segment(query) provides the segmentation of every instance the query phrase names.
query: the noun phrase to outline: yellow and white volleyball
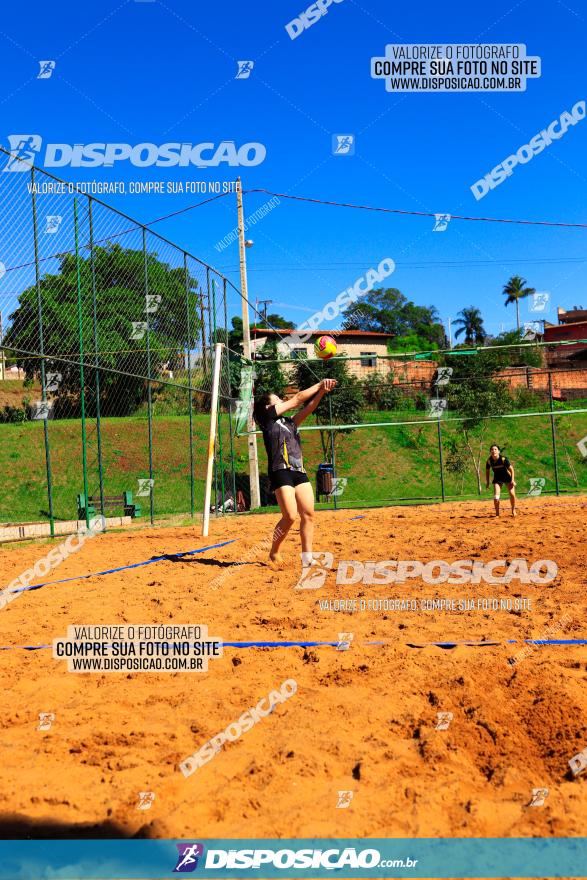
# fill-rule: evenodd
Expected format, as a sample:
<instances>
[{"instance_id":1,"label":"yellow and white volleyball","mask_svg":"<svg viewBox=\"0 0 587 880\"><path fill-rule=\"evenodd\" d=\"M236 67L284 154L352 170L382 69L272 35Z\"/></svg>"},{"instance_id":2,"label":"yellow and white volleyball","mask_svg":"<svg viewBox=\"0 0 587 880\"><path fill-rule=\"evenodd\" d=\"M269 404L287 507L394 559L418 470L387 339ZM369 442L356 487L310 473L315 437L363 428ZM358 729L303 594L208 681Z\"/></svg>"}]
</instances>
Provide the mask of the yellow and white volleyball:
<instances>
[{"instance_id":1,"label":"yellow and white volleyball","mask_svg":"<svg viewBox=\"0 0 587 880\"><path fill-rule=\"evenodd\" d=\"M333 337L328 335L322 335L315 342L314 348L316 356L321 359L326 360L336 355L337 351L336 343Z\"/></svg>"}]
</instances>

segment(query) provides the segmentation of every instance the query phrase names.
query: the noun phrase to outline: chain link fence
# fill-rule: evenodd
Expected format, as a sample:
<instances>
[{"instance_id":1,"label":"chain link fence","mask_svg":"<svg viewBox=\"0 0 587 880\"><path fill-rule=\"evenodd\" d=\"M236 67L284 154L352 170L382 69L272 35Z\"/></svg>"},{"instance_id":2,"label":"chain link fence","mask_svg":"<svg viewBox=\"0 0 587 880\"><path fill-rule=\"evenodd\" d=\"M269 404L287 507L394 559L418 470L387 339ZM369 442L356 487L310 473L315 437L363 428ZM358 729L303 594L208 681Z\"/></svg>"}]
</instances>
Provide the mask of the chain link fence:
<instances>
[{"instance_id":1,"label":"chain link fence","mask_svg":"<svg viewBox=\"0 0 587 880\"><path fill-rule=\"evenodd\" d=\"M13 173L0 174L0 308L3 318L0 340L0 465L3 475L0 491L0 522L11 523L84 519L94 511L118 516L124 513L155 518L171 514L194 514L202 511L209 422L214 341L227 339L228 307L240 310L240 293L218 272L145 226L23 161L12 160ZM237 381L240 357L224 350L215 483L217 495L234 487L235 440L231 418L231 388ZM225 498L214 502L225 509Z\"/></svg>"}]
</instances>

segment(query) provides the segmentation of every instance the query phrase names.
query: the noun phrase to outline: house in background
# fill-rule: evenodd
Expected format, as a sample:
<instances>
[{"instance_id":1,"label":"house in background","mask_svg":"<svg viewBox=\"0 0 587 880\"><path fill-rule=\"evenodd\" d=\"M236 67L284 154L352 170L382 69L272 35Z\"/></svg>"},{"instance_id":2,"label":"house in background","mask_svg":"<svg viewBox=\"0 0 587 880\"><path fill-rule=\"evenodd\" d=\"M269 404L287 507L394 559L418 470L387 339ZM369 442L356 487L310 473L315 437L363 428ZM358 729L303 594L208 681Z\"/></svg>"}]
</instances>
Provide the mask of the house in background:
<instances>
[{"instance_id":1,"label":"house in background","mask_svg":"<svg viewBox=\"0 0 587 880\"><path fill-rule=\"evenodd\" d=\"M299 343L299 335L307 336L307 332L287 329L276 330L252 327L251 332L251 348L253 353L258 353L266 341L277 340L277 349L279 357L296 359L300 357L315 358L314 344L321 335L333 335L336 340L338 355L358 359L349 361L349 372L361 379L375 373L385 375L390 371L392 361L380 357L388 355L388 343L394 338L391 334L353 330L336 332L325 330L313 330L306 343ZM291 372L293 365L285 365L286 372ZM296 337L291 345L288 340L292 336Z\"/></svg>"},{"instance_id":2,"label":"house in background","mask_svg":"<svg viewBox=\"0 0 587 880\"><path fill-rule=\"evenodd\" d=\"M557 309L558 324L544 323L544 343L567 341L571 344L558 346L546 350L546 354L548 366L555 367L565 366L572 368L583 369L587 368L587 343L578 340L587 340L587 310L576 306L571 310ZM572 340L577 340L577 344L573 344Z\"/></svg>"}]
</instances>

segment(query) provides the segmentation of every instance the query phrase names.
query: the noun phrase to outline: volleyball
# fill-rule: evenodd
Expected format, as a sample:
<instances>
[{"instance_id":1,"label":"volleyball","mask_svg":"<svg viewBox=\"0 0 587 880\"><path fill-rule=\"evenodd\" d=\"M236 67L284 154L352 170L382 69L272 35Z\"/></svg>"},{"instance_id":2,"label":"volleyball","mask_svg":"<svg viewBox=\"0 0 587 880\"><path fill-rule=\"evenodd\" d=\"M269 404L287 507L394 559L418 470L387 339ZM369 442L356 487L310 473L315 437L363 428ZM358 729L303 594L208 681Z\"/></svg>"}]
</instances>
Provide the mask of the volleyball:
<instances>
[{"instance_id":1,"label":"volleyball","mask_svg":"<svg viewBox=\"0 0 587 880\"><path fill-rule=\"evenodd\" d=\"M337 349L336 343L333 337L328 335L323 335L316 340L314 347L315 352L317 357L324 360L327 360L336 355Z\"/></svg>"}]
</instances>

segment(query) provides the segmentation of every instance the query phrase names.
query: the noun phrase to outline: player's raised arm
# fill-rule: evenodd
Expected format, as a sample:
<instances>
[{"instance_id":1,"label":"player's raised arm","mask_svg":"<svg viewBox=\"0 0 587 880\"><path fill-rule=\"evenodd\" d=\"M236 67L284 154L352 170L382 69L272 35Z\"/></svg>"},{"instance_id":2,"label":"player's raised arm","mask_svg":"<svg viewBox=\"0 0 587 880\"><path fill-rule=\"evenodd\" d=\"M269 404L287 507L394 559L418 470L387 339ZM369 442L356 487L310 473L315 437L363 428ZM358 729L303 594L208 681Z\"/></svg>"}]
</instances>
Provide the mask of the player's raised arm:
<instances>
[{"instance_id":1,"label":"player's raised arm","mask_svg":"<svg viewBox=\"0 0 587 880\"><path fill-rule=\"evenodd\" d=\"M333 390L337 383L336 380L330 379L325 379L320 383L320 387L318 391L306 405L294 415L292 421L298 426L317 408L323 396Z\"/></svg>"}]
</instances>

